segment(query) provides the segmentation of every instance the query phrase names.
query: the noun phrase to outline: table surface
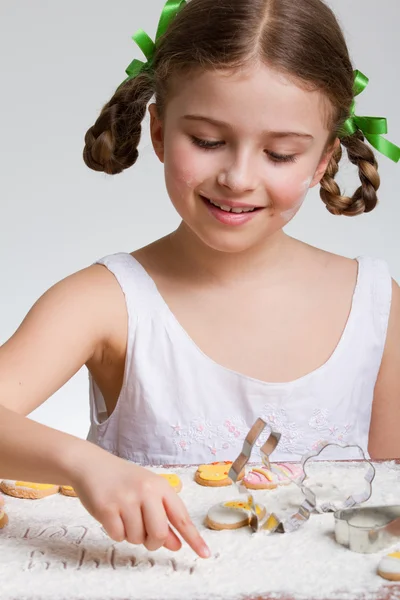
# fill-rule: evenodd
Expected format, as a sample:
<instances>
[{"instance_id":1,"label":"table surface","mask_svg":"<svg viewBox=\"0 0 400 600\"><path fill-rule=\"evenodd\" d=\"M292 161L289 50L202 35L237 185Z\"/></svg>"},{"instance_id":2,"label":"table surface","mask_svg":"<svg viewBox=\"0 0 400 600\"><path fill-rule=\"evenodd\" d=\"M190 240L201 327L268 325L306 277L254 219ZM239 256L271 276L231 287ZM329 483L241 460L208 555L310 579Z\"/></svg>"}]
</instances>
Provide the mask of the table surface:
<instances>
[{"instance_id":1,"label":"table surface","mask_svg":"<svg viewBox=\"0 0 400 600\"><path fill-rule=\"evenodd\" d=\"M368 600L400 600L400 582L396 584L385 585L384 579L382 581L382 587L375 592L368 593ZM243 596L241 600L272 600L271 595L270 597L267 592L266 595L256 596L245 598ZM30 597L28 589L24 590L24 600L29 600L31 599L38 600L38 596L34 593L38 590L32 590L32 594ZM113 595L105 591L104 596L101 600L114 600ZM310 596L307 600L328 600L322 596ZM292 596L281 596L279 600L296 600L296 598ZM229 600L232 598L238 599L237 593L232 596L226 596L225 600ZM17 600L17 595L15 598L11 595L7 595L7 600ZM400 459L394 459L392 462L400 465ZM127 597L122 600L131 600L137 596ZM158 600L163 600L162 589ZM389 462L383 460L379 461L375 460L374 462L382 463ZM196 600L192 593L189 599ZM1 591L0 591L0 599L4 599ZM175 467L168 467L169 469L178 468L175 464ZM29 534L26 538L28 542L30 538ZM3 559L3 567L7 567L4 563L4 556ZM361 600L363 599L358 596L356 600ZM278 600L275 594L273 600ZM118 596L118 600L121 600L121 596ZM0 537L0 547L1 545L1 535ZM81 596L79 594L79 600L81 600ZM67 597L71 600L72 596ZM1 546L0 548L0 556L1 554ZM70 576L73 577L72 572ZM1 584L0 589L3 587ZM58 596L57 593L54 597ZM39 548L42 546L36 546Z\"/></svg>"}]
</instances>

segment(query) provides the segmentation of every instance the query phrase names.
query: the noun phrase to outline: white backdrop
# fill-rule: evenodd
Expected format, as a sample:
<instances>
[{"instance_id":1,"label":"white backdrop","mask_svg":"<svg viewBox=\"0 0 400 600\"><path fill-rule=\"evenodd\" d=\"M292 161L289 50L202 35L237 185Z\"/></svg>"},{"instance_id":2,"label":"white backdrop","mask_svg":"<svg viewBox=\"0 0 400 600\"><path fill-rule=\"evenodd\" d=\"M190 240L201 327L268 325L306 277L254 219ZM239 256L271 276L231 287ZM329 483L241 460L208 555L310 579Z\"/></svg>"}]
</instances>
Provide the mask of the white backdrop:
<instances>
[{"instance_id":1,"label":"white backdrop","mask_svg":"<svg viewBox=\"0 0 400 600\"><path fill-rule=\"evenodd\" d=\"M81 158L84 134L125 76L125 69L134 57L142 58L140 51L131 40L131 36L140 26L153 37L164 0L114 0L68 0L0 0L0 107L2 126L0 132L0 272L1 276L0 315L0 344L10 337L30 307L45 290L61 278L92 263L98 257L118 251L131 251L171 231L180 223L165 192L162 166L151 152L146 121L141 156L137 165L125 173L114 178L90 171ZM346 35L355 67L365 73L372 82L359 98L357 114L388 117L390 139L400 145L398 34L400 22L400 0L384 0L377 5L376 0L329 0L340 19ZM400 167L382 156L380 160L382 180L379 208L371 214L351 219L330 216L314 190L302 210L287 230L291 235L330 251L353 257L364 253L384 258L389 262L394 277L400 281L399 231L400 213L399 183ZM32 415L36 420L82 437L86 436L89 420L86 369L82 371ZM352 166L346 165L341 176L349 194L357 182Z\"/></svg>"}]
</instances>

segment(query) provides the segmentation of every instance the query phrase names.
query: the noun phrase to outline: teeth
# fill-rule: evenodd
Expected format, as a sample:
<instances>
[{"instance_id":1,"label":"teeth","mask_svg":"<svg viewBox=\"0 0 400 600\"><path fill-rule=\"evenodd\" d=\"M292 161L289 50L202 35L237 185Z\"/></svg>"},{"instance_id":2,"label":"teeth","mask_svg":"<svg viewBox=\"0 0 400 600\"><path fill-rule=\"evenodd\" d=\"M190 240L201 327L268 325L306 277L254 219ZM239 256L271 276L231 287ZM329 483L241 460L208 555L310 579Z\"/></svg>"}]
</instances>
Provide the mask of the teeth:
<instances>
[{"instance_id":1,"label":"teeth","mask_svg":"<svg viewBox=\"0 0 400 600\"><path fill-rule=\"evenodd\" d=\"M255 210L251 208L250 209L246 209L234 208L230 210L232 211L231 212L240 214L241 213L245 213L252 212Z\"/></svg>"},{"instance_id":2,"label":"teeth","mask_svg":"<svg viewBox=\"0 0 400 600\"><path fill-rule=\"evenodd\" d=\"M232 208L228 206L224 205L220 205L215 202L211 200L209 200L210 203L219 208L225 212L231 212L237 214L253 212L256 209L252 208L247 209L239 208Z\"/></svg>"}]
</instances>

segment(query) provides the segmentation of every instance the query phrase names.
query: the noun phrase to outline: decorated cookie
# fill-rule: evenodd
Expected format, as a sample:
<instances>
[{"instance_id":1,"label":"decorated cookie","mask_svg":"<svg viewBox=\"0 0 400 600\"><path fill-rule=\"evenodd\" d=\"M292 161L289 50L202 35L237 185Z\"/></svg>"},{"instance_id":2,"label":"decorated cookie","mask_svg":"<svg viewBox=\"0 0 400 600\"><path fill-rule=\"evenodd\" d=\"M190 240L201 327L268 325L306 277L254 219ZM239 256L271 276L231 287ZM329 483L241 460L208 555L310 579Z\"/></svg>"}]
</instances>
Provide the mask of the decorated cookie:
<instances>
[{"instance_id":1,"label":"decorated cookie","mask_svg":"<svg viewBox=\"0 0 400 600\"><path fill-rule=\"evenodd\" d=\"M7 515L4 510L4 503L5 505L4 499L0 493L0 529L1 529L6 526L8 522L8 518Z\"/></svg>"},{"instance_id":2,"label":"decorated cookie","mask_svg":"<svg viewBox=\"0 0 400 600\"><path fill-rule=\"evenodd\" d=\"M224 462L217 462L206 465L200 465L195 474L195 481L200 485L212 487L217 487L228 486L232 484L232 480L227 476L232 464L229 460ZM240 473L239 479L242 478L244 473Z\"/></svg>"},{"instance_id":3,"label":"decorated cookie","mask_svg":"<svg viewBox=\"0 0 400 600\"><path fill-rule=\"evenodd\" d=\"M271 464L271 468L269 469L265 466L258 468L254 468L243 478L243 484L249 489L274 489L279 486L288 485L301 476L303 472L301 465L295 465L284 463L277 464Z\"/></svg>"},{"instance_id":4,"label":"decorated cookie","mask_svg":"<svg viewBox=\"0 0 400 600\"><path fill-rule=\"evenodd\" d=\"M378 568L378 574L383 578L387 580L394 581L400 581L400 551L389 554L380 560Z\"/></svg>"},{"instance_id":5,"label":"decorated cookie","mask_svg":"<svg viewBox=\"0 0 400 600\"><path fill-rule=\"evenodd\" d=\"M6 494L14 497L26 499L39 499L58 493L60 488L56 485L48 484L39 484L30 482L26 482L6 480L2 480L0 483L0 490Z\"/></svg>"},{"instance_id":6,"label":"decorated cookie","mask_svg":"<svg viewBox=\"0 0 400 600\"><path fill-rule=\"evenodd\" d=\"M182 484L181 480L178 475L169 473L160 473L159 475L165 479L166 479L173 489L178 493L182 490Z\"/></svg>"},{"instance_id":7,"label":"decorated cookie","mask_svg":"<svg viewBox=\"0 0 400 600\"><path fill-rule=\"evenodd\" d=\"M225 502L214 505L209 511L205 520L205 524L208 528L216 530L231 530L241 528L250 524L251 513L250 502L243 500L237 500L235 501ZM260 505L256 505L256 510L260 519L264 518L266 512L265 508Z\"/></svg>"},{"instance_id":8,"label":"decorated cookie","mask_svg":"<svg viewBox=\"0 0 400 600\"><path fill-rule=\"evenodd\" d=\"M77 497L77 494L73 488L74 487L68 486L61 486L60 491L62 495L73 497Z\"/></svg>"}]
</instances>

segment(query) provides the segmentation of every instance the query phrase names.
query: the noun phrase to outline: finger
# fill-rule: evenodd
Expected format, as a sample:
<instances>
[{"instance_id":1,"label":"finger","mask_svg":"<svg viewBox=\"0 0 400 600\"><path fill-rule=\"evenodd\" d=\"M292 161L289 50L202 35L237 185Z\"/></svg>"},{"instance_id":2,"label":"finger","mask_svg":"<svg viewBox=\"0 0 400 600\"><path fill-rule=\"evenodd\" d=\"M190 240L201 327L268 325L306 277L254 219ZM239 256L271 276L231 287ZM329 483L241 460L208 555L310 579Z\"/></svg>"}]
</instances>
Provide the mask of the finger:
<instances>
[{"instance_id":1,"label":"finger","mask_svg":"<svg viewBox=\"0 0 400 600\"><path fill-rule=\"evenodd\" d=\"M151 551L156 550L165 545L169 537L169 524L162 500L159 497L158 499L149 497L142 505L142 513L146 536L144 544L147 549Z\"/></svg>"},{"instance_id":2,"label":"finger","mask_svg":"<svg viewBox=\"0 0 400 600\"><path fill-rule=\"evenodd\" d=\"M123 521L119 513L115 512L116 513L108 513L101 517L100 521L104 529L111 539L118 542L123 542L126 538L126 534Z\"/></svg>"},{"instance_id":3,"label":"finger","mask_svg":"<svg viewBox=\"0 0 400 600\"><path fill-rule=\"evenodd\" d=\"M164 545L165 548L167 549L175 552L181 549L182 545L181 541L172 529L173 528L169 527L169 532L168 537Z\"/></svg>"},{"instance_id":4,"label":"finger","mask_svg":"<svg viewBox=\"0 0 400 600\"><path fill-rule=\"evenodd\" d=\"M121 514L126 534L126 540L130 543L135 545L139 545L144 543L146 537L144 523L143 525L142 513L139 507L129 506L121 512Z\"/></svg>"},{"instance_id":5,"label":"finger","mask_svg":"<svg viewBox=\"0 0 400 600\"><path fill-rule=\"evenodd\" d=\"M208 547L191 520L186 508L183 503L177 495L167 494L164 499L164 505L167 516L172 525L195 552L202 558L209 558L211 553Z\"/></svg>"}]
</instances>

